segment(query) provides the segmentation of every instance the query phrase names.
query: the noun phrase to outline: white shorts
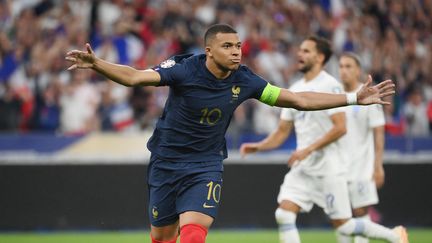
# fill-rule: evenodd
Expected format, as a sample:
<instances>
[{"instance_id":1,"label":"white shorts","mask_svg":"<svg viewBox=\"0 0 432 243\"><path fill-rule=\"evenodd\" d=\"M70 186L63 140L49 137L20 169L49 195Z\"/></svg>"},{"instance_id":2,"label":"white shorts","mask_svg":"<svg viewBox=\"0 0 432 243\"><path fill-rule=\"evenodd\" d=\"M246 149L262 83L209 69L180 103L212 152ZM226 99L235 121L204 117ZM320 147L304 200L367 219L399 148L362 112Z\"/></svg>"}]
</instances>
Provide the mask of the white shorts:
<instances>
[{"instance_id":1,"label":"white shorts","mask_svg":"<svg viewBox=\"0 0 432 243\"><path fill-rule=\"evenodd\" d=\"M347 182L344 176L311 176L304 173L300 170L296 170L294 169L287 173L281 186L277 200L279 204L284 200L288 200L300 206L302 212L309 212L315 203L322 208L323 208L325 213L332 219L344 219L352 217L351 209L348 192Z\"/></svg>"},{"instance_id":2,"label":"white shorts","mask_svg":"<svg viewBox=\"0 0 432 243\"><path fill-rule=\"evenodd\" d=\"M372 205L378 204L379 201L378 196L377 189L374 181L372 180L355 180L357 181L352 181L348 182L349 197L350 197L351 204L354 209Z\"/></svg>"}]
</instances>

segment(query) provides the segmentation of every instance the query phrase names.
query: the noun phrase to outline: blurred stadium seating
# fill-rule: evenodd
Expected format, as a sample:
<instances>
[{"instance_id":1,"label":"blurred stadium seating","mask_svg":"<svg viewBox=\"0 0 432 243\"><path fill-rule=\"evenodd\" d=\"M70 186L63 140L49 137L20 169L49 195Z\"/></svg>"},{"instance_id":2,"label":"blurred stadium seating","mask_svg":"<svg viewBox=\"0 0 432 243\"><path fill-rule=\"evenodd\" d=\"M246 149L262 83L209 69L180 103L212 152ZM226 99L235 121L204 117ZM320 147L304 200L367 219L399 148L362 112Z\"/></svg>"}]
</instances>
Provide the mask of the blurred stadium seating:
<instances>
[{"instance_id":1,"label":"blurred stadium seating","mask_svg":"<svg viewBox=\"0 0 432 243\"><path fill-rule=\"evenodd\" d=\"M95 131L138 131L152 128L163 106L166 95L166 89L142 88L127 89L109 82L89 71L66 72L67 64L64 58L65 52L72 49L83 49L85 42L90 42L99 56L113 62L131 65L138 68L149 68L177 53L202 53L202 35L207 26L216 22L229 23L237 29L243 42L243 62L271 82L284 87L289 86L298 76L295 69L297 45L309 34L316 34L332 39L335 56L327 66L328 71L337 76L337 65L336 58L342 51L354 51L360 55L366 73L371 73L377 82L390 77L396 82L398 91L393 100L393 106L386 107L387 133L395 135L429 136L432 116L432 23L432 4L428 1L413 0L405 1L344 1L332 0L300 1L296 0L278 1L242 1L212 0L205 1L191 0L184 1L174 0L111 0L91 1L87 0L67 1L45 0L2 0L0 4L0 121L0 132L43 132L69 134L83 134ZM274 127L278 116L278 109L268 109L250 100L238 110L233 121L237 133L247 132L266 133ZM268 119L264 126L260 116Z\"/></svg>"}]
</instances>

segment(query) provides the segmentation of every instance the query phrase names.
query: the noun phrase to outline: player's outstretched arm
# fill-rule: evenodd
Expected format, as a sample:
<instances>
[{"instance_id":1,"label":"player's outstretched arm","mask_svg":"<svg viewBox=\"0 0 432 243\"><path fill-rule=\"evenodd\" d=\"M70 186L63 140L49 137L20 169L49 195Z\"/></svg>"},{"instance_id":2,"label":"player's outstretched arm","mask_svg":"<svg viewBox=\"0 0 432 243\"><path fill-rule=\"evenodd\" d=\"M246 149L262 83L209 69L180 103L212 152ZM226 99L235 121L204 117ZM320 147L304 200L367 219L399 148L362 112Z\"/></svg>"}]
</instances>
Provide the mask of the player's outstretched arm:
<instances>
[{"instance_id":1,"label":"player's outstretched arm","mask_svg":"<svg viewBox=\"0 0 432 243\"><path fill-rule=\"evenodd\" d=\"M240 148L240 153L242 157L243 157L248 154L254 153L260 151L264 151L274 149L278 147L286 140L290 133L293 127L293 123L292 121L280 120L279 123L278 128L275 130L264 139L262 141L254 143L243 143Z\"/></svg>"},{"instance_id":2,"label":"player's outstretched arm","mask_svg":"<svg viewBox=\"0 0 432 243\"><path fill-rule=\"evenodd\" d=\"M300 110L319 110L332 108L354 104L364 105L377 104L387 105L391 103L382 100L383 97L389 96L395 94L395 84L390 80L384 81L376 85L372 86L372 78L369 74L367 81L363 87L358 91L356 95L342 94L333 94L314 92L292 92L286 89L282 89L279 96L276 101L275 105L281 107L291 107Z\"/></svg>"},{"instance_id":3,"label":"player's outstretched arm","mask_svg":"<svg viewBox=\"0 0 432 243\"><path fill-rule=\"evenodd\" d=\"M138 70L133 68L129 66L121 65L108 62L96 57L90 45L87 42L86 47L87 51L74 50L67 52L65 59L73 63L67 70L80 69L92 69L94 70L115 82L119 83L126 86L135 86L139 85L146 86L153 86L159 84L160 80L160 75L156 71L150 70Z\"/></svg>"}]
</instances>

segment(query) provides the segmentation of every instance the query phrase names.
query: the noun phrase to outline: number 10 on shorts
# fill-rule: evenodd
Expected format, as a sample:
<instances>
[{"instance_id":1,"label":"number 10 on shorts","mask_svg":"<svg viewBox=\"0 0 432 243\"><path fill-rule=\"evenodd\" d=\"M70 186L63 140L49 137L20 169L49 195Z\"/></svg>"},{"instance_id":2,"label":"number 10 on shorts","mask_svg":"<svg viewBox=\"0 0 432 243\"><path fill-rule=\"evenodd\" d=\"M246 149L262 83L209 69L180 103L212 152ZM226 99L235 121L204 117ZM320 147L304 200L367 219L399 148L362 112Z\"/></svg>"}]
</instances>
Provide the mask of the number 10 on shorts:
<instances>
[{"instance_id":1,"label":"number 10 on shorts","mask_svg":"<svg viewBox=\"0 0 432 243\"><path fill-rule=\"evenodd\" d=\"M212 208L216 206L217 205L214 205L210 204L211 201L214 201L216 204L219 203L220 199L221 191L221 186L219 183L215 183L212 181L205 186L208 188L207 200L203 205L204 208ZM208 202L209 202L209 204L207 203Z\"/></svg>"}]
</instances>

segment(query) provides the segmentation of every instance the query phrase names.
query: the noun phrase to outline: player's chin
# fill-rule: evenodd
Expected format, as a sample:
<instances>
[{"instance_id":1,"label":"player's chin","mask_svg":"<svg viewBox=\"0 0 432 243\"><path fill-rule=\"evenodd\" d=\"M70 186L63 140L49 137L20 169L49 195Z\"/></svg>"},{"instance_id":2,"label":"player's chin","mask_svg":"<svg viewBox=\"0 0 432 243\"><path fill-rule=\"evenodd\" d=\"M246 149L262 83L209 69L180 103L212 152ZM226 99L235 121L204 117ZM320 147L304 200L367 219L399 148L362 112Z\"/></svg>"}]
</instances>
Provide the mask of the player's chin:
<instances>
[{"instance_id":1,"label":"player's chin","mask_svg":"<svg viewBox=\"0 0 432 243\"><path fill-rule=\"evenodd\" d=\"M232 71L237 70L239 68L240 64L241 63L233 63L229 65L228 66L227 68Z\"/></svg>"}]
</instances>

